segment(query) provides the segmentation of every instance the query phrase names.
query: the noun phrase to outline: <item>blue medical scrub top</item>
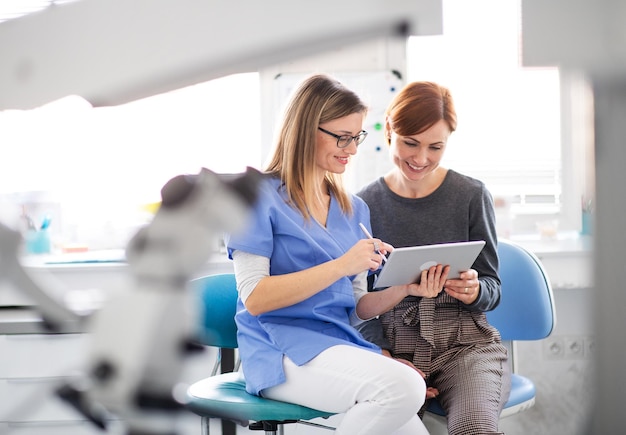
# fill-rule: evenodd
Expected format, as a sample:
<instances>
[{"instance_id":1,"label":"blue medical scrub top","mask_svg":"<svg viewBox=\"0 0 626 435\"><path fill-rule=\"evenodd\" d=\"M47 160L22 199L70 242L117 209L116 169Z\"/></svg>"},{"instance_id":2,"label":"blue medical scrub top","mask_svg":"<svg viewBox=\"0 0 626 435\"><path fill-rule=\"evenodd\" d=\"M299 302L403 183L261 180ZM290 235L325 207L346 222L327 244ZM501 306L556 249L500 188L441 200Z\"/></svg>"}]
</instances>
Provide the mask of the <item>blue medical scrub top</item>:
<instances>
[{"instance_id":1,"label":"blue medical scrub top","mask_svg":"<svg viewBox=\"0 0 626 435\"><path fill-rule=\"evenodd\" d=\"M239 352L248 392L258 395L262 390L283 383L285 379L282 362L283 355L287 355L297 365L305 364L324 350L335 345L350 345L380 352L380 348L364 339L350 324L349 317L355 305L351 276L342 278L317 294L297 304L255 316L250 315L239 298L235 318L238 329ZM352 197L353 213L350 217L342 212L335 198L332 196L326 229L314 220L307 222L296 208L288 205L285 191L279 179L268 177L261 182L258 199L249 221L247 228L229 236L227 242L229 259L235 249L270 258L270 275L280 275L298 271L318 265L339 257L349 250L363 235L359 227L359 221L369 227L369 209L365 202L356 196Z\"/></svg>"}]
</instances>

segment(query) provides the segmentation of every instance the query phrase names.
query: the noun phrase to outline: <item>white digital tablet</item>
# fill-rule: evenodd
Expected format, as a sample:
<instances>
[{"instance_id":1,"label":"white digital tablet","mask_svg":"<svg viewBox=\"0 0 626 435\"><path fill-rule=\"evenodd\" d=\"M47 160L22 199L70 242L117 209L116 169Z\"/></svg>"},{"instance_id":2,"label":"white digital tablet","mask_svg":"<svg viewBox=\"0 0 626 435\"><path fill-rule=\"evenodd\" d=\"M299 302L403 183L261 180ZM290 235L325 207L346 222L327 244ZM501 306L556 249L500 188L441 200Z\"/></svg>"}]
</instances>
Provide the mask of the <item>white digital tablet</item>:
<instances>
[{"instance_id":1,"label":"white digital tablet","mask_svg":"<svg viewBox=\"0 0 626 435\"><path fill-rule=\"evenodd\" d=\"M485 241L472 241L468 242L460 242L396 248L391 252L386 262L374 283L374 288L382 288L397 285L402 285L419 282L422 271L438 264L449 265L448 279L458 278L461 272L470 269L485 244Z\"/></svg>"}]
</instances>

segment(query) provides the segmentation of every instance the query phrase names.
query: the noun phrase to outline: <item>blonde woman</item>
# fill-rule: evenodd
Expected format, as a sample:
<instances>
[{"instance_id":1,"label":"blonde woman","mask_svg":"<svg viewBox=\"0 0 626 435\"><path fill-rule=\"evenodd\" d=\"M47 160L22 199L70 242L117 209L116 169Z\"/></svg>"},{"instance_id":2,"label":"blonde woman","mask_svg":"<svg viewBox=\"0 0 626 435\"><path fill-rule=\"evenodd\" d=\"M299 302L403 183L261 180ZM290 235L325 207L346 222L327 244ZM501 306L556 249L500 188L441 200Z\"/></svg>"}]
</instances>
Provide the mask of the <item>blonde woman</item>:
<instances>
[{"instance_id":1,"label":"blonde woman","mask_svg":"<svg viewBox=\"0 0 626 435\"><path fill-rule=\"evenodd\" d=\"M286 110L274 153L259 189L259 198L248 228L230 237L227 242L229 256L233 259L239 294L237 321L240 356L248 392L268 398L295 403L330 412L343 414L335 433L339 435L428 434L417 414L425 400L426 388L423 379L416 370L382 355L380 347L367 342L350 324L350 317L370 318L379 312L359 312L356 303L367 296L367 274L380 266L383 255L394 248L378 239L365 239L358 223L369 226L369 209L361 199L346 192L342 186L341 175L367 134L362 127L367 108L357 95L328 75L314 75L305 80L295 92Z\"/></svg>"}]
</instances>

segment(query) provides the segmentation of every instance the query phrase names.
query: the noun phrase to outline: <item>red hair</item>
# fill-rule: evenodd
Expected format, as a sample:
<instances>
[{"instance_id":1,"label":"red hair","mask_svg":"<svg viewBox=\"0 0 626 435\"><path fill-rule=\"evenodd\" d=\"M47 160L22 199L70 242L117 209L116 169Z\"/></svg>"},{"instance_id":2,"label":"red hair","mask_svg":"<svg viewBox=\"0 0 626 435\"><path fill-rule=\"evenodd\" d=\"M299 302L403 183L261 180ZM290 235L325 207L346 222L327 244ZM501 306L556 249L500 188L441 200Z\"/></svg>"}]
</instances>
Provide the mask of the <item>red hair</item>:
<instances>
[{"instance_id":1,"label":"red hair","mask_svg":"<svg viewBox=\"0 0 626 435\"><path fill-rule=\"evenodd\" d=\"M410 136L418 134L426 130L439 121L444 120L447 124L451 132L455 131L457 124L456 112L450 91L446 88L433 82L423 81L408 83L392 100L385 113L393 131L402 136Z\"/></svg>"}]
</instances>

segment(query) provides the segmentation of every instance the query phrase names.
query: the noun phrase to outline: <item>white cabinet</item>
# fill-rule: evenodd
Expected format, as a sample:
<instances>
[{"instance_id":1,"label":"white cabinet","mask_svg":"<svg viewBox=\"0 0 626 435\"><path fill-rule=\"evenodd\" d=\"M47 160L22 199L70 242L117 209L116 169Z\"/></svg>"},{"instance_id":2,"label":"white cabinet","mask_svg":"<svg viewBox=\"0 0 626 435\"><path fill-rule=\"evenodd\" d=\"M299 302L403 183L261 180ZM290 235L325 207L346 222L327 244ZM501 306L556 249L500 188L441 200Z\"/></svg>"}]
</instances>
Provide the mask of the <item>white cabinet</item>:
<instances>
[{"instance_id":1,"label":"white cabinet","mask_svg":"<svg viewBox=\"0 0 626 435\"><path fill-rule=\"evenodd\" d=\"M71 333L55 334L43 333L37 315L31 310L21 308L13 310L7 309L0 311L0 416L0 435L100 435L104 433L55 395L55 390L72 376L84 371L89 352L90 338L88 331L78 330L63 331ZM118 289L131 287L132 282L128 266L121 264L72 264L48 266L44 264L31 264L28 270L41 285L52 284L54 288L70 291L96 288L111 297ZM209 350L203 354L190 357L181 369L181 382L188 383L209 376L216 358L216 353ZM225 258L225 254L220 254L218 261L210 261L196 275L232 272L232 263ZM200 418L190 413L182 413L180 435L200 434ZM4 298L0 300L0 305L19 306L33 303L16 289L10 288L15 293L7 296L2 287ZM112 422L112 428L105 433L124 433L119 422Z\"/></svg>"},{"instance_id":2,"label":"white cabinet","mask_svg":"<svg viewBox=\"0 0 626 435\"><path fill-rule=\"evenodd\" d=\"M55 435L93 435L103 433L88 422L76 411L56 396L55 390L80 369L85 355L86 340L84 334L17 334L15 335L0 335L0 433L14 435L34 435L38 434Z\"/></svg>"},{"instance_id":3,"label":"white cabinet","mask_svg":"<svg viewBox=\"0 0 626 435\"><path fill-rule=\"evenodd\" d=\"M8 435L103 435L102 431L94 427L91 423L84 421L65 421L61 422L57 421L47 422L28 422L8 423L0 422L0 433Z\"/></svg>"},{"instance_id":4,"label":"white cabinet","mask_svg":"<svg viewBox=\"0 0 626 435\"><path fill-rule=\"evenodd\" d=\"M590 253L578 253L567 255L538 255L548 273L553 289L570 289L591 288L594 286L593 273L593 259Z\"/></svg>"},{"instance_id":5,"label":"white cabinet","mask_svg":"<svg viewBox=\"0 0 626 435\"><path fill-rule=\"evenodd\" d=\"M593 268L593 252L592 248L593 240L588 236L582 237L569 237L561 239L546 240L536 239L512 239L532 252L539 258L547 272L553 289L573 289L590 288L594 287Z\"/></svg>"},{"instance_id":6,"label":"white cabinet","mask_svg":"<svg viewBox=\"0 0 626 435\"><path fill-rule=\"evenodd\" d=\"M100 435L104 433L70 406L56 396L55 390L73 376L85 370L89 347L89 334L80 334L20 334L0 335L0 435ZM210 375L217 356L216 350L208 349L201 354L190 356L181 369L181 382L188 384ZM201 434L200 418L191 413L182 412L178 422L180 435ZM123 434L123 428L120 422L112 421L107 434ZM214 433L219 433L219 422L215 421Z\"/></svg>"}]
</instances>

